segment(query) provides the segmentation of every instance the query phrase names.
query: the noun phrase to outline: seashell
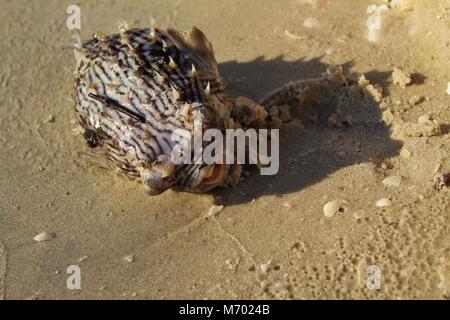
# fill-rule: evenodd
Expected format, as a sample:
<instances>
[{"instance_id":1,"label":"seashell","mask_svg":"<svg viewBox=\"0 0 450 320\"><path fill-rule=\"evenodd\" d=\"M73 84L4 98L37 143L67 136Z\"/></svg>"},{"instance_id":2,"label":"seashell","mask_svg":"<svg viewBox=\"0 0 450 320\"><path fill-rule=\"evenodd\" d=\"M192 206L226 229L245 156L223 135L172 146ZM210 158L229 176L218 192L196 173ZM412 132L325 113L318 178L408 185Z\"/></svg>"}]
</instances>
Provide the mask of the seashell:
<instances>
[{"instance_id":1,"label":"seashell","mask_svg":"<svg viewBox=\"0 0 450 320\"><path fill-rule=\"evenodd\" d=\"M212 46L203 33L195 27L188 31L181 32L171 29L164 31L156 28L152 18L150 28L131 28L124 20L119 23L119 33L111 35L96 33L94 38L87 41L77 51L77 65L74 94L76 116L92 153L102 160L110 167L130 178L139 180L144 183L146 192L151 195L157 195L170 188L193 192L206 192L224 183L229 171L230 165L197 163L187 164L174 164L170 156L175 146L172 134L178 130L184 130L193 135L196 122L201 121L202 126L198 130L217 129L221 131L227 129L231 121L231 105L224 92L225 85L219 74ZM201 142L204 149L209 142Z\"/></svg>"},{"instance_id":2,"label":"seashell","mask_svg":"<svg viewBox=\"0 0 450 320\"><path fill-rule=\"evenodd\" d=\"M324 205L323 210L325 217L331 217L340 212L344 212L345 210L345 206L349 203L345 200L334 200L329 202Z\"/></svg>"},{"instance_id":3,"label":"seashell","mask_svg":"<svg viewBox=\"0 0 450 320\"><path fill-rule=\"evenodd\" d=\"M54 233L42 232L34 237L34 240L37 242L50 241L56 238L56 235Z\"/></svg>"},{"instance_id":4,"label":"seashell","mask_svg":"<svg viewBox=\"0 0 450 320\"><path fill-rule=\"evenodd\" d=\"M208 216L213 216L219 213L223 210L224 206L222 205L213 205L209 210L208 212Z\"/></svg>"},{"instance_id":5,"label":"seashell","mask_svg":"<svg viewBox=\"0 0 450 320\"><path fill-rule=\"evenodd\" d=\"M392 203L389 199L385 198L383 198L376 201L375 205L378 207L386 207L391 205Z\"/></svg>"}]
</instances>

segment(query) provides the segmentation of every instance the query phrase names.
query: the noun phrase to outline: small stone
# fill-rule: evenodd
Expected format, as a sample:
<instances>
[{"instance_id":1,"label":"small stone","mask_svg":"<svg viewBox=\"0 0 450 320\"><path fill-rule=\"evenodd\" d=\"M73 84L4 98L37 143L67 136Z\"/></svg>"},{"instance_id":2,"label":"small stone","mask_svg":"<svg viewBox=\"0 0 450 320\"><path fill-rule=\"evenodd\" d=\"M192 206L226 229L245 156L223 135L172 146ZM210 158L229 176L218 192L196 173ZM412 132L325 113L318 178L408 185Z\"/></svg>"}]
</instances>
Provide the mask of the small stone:
<instances>
[{"instance_id":1,"label":"small stone","mask_svg":"<svg viewBox=\"0 0 450 320\"><path fill-rule=\"evenodd\" d=\"M223 210L224 206L222 205L214 205L209 209L208 214L208 216L213 216L217 214Z\"/></svg>"},{"instance_id":2,"label":"small stone","mask_svg":"<svg viewBox=\"0 0 450 320\"><path fill-rule=\"evenodd\" d=\"M390 200L386 198L381 198L383 199L378 200L375 205L378 207L386 207L391 205L392 204Z\"/></svg>"},{"instance_id":3,"label":"small stone","mask_svg":"<svg viewBox=\"0 0 450 320\"><path fill-rule=\"evenodd\" d=\"M133 263L135 260L135 255L129 255L124 257L125 261L129 263Z\"/></svg>"},{"instance_id":4,"label":"small stone","mask_svg":"<svg viewBox=\"0 0 450 320\"><path fill-rule=\"evenodd\" d=\"M401 177L399 176L391 176L389 177L388 177L383 180L383 184L387 187L399 187L401 182Z\"/></svg>"},{"instance_id":5,"label":"small stone","mask_svg":"<svg viewBox=\"0 0 450 320\"><path fill-rule=\"evenodd\" d=\"M353 214L354 218L358 220L362 219L363 218L367 215L366 211L365 211L361 209L356 211Z\"/></svg>"},{"instance_id":6,"label":"small stone","mask_svg":"<svg viewBox=\"0 0 450 320\"><path fill-rule=\"evenodd\" d=\"M348 202L345 200L334 200L325 204L323 208L324 215L327 217L331 217L335 215L337 213L346 211L345 210L345 206Z\"/></svg>"},{"instance_id":7,"label":"small stone","mask_svg":"<svg viewBox=\"0 0 450 320\"><path fill-rule=\"evenodd\" d=\"M402 149L400 152L400 156L404 158L410 158L411 156L411 152L407 149Z\"/></svg>"},{"instance_id":8,"label":"small stone","mask_svg":"<svg viewBox=\"0 0 450 320\"><path fill-rule=\"evenodd\" d=\"M80 263L87 260L89 257L88 256L84 256L80 258L79 261Z\"/></svg>"},{"instance_id":9,"label":"small stone","mask_svg":"<svg viewBox=\"0 0 450 320\"><path fill-rule=\"evenodd\" d=\"M450 95L450 82L448 82L447 91L446 90L447 95Z\"/></svg>"},{"instance_id":10,"label":"small stone","mask_svg":"<svg viewBox=\"0 0 450 320\"><path fill-rule=\"evenodd\" d=\"M303 26L307 28L316 28L320 26L318 19L310 17L310 18L305 19L303 23Z\"/></svg>"},{"instance_id":11,"label":"small stone","mask_svg":"<svg viewBox=\"0 0 450 320\"><path fill-rule=\"evenodd\" d=\"M34 240L37 242L50 241L56 238L56 235L54 233L42 232L34 237Z\"/></svg>"}]
</instances>

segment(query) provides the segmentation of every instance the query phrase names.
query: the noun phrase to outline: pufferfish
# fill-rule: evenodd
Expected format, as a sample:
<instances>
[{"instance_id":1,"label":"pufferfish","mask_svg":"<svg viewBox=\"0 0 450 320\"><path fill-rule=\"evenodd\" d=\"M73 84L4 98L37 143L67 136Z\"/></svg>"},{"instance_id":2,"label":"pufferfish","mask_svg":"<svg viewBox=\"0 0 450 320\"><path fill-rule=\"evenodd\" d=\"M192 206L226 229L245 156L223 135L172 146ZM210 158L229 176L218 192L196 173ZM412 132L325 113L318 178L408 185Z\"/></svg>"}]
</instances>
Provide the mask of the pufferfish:
<instances>
[{"instance_id":1,"label":"pufferfish","mask_svg":"<svg viewBox=\"0 0 450 320\"><path fill-rule=\"evenodd\" d=\"M140 180L144 184L146 192L151 195L157 195L170 188L183 191L196 192L206 192L224 183L231 165L196 163L175 165L170 156L175 143L171 138L172 133L179 128L194 134L195 121L201 120L201 131L214 128L222 131L233 126L232 111L232 104L224 93L225 87L224 81L220 77L212 46L204 34L196 27L182 33L171 28L166 31L155 28L152 20L151 27L130 29L124 21L119 27L120 33L107 36L101 33L97 33L76 50L77 62L74 96L76 116L92 152L105 160L109 165L130 178ZM208 143L203 142L203 148Z\"/></svg>"}]
</instances>

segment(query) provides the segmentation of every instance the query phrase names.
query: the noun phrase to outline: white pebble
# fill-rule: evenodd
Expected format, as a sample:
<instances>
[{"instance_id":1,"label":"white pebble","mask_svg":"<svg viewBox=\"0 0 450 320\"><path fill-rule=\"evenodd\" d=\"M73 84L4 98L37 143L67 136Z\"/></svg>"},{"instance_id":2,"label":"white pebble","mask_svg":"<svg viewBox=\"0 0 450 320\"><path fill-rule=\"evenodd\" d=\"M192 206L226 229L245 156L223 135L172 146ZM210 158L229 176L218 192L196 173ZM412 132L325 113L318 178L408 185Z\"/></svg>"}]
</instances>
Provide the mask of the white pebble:
<instances>
[{"instance_id":1,"label":"white pebble","mask_svg":"<svg viewBox=\"0 0 450 320\"><path fill-rule=\"evenodd\" d=\"M56 238L56 235L54 233L42 232L34 237L34 239L36 242L49 241L50 241Z\"/></svg>"},{"instance_id":2,"label":"white pebble","mask_svg":"<svg viewBox=\"0 0 450 320\"><path fill-rule=\"evenodd\" d=\"M386 198L383 198L381 199L376 202L376 206L379 207L386 207L391 205L391 201L390 200Z\"/></svg>"},{"instance_id":3,"label":"white pebble","mask_svg":"<svg viewBox=\"0 0 450 320\"><path fill-rule=\"evenodd\" d=\"M335 215L335 214L339 212L343 212L345 209L345 207L344 207L348 202L345 200L334 200L325 204L323 208L324 215L327 217L331 217Z\"/></svg>"},{"instance_id":4,"label":"white pebble","mask_svg":"<svg viewBox=\"0 0 450 320\"><path fill-rule=\"evenodd\" d=\"M80 258L79 261L80 263L87 260L89 257L88 256L84 256Z\"/></svg>"},{"instance_id":5,"label":"white pebble","mask_svg":"<svg viewBox=\"0 0 450 320\"><path fill-rule=\"evenodd\" d=\"M129 263L133 263L135 260L135 255L129 255L125 257L124 256L125 261Z\"/></svg>"},{"instance_id":6,"label":"white pebble","mask_svg":"<svg viewBox=\"0 0 450 320\"><path fill-rule=\"evenodd\" d=\"M446 90L448 96L449 94L450 96L450 82L448 82L447 91Z\"/></svg>"},{"instance_id":7,"label":"white pebble","mask_svg":"<svg viewBox=\"0 0 450 320\"><path fill-rule=\"evenodd\" d=\"M304 20L303 25L304 27L309 28L316 28L320 26L318 19L314 18L308 18Z\"/></svg>"},{"instance_id":8,"label":"white pebble","mask_svg":"<svg viewBox=\"0 0 450 320\"><path fill-rule=\"evenodd\" d=\"M401 182L401 177L399 176L391 176L389 177L388 177L383 180L383 184L387 187L399 187Z\"/></svg>"},{"instance_id":9,"label":"white pebble","mask_svg":"<svg viewBox=\"0 0 450 320\"><path fill-rule=\"evenodd\" d=\"M218 205L214 205L209 209L208 216L212 216L217 214L223 210L224 206L222 205L216 206Z\"/></svg>"}]
</instances>

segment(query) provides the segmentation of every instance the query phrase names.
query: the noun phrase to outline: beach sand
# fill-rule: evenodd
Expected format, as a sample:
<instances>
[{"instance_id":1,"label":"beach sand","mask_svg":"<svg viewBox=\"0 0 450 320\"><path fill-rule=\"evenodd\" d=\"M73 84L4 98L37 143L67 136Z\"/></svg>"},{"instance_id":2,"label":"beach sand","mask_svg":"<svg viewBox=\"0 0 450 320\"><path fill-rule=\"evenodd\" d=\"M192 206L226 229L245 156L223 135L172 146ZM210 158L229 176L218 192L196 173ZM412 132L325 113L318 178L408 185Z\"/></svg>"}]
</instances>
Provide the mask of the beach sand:
<instances>
[{"instance_id":1,"label":"beach sand","mask_svg":"<svg viewBox=\"0 0 450 320\"><path fill-rule=\"evenodd\" d=\"M298 299L398 299L405 298L448 299L450 292L450 190L436 179L450 172L450 96L445 92L450 78L449 54L450 50L450 0L418 1L413 11L392 9L383 14L383 37L378 43L367 41L367 5L381 1L330 1L322 8L314 8L310 1L290 0L268 1L208 1L204 0L166 1L81 1L82 37L87 40L93 32L116 33L118 19L123 18L133 27L148 26L151 14L162 29L170 25L182 30L197 25L213 43L221 74L228 85L227 92L231 97L246 96L257 101L274 90L291 82L320 77L330 64L341 65L349 78L362 74L384 93L381 102L371 101L370 108L355 100L340 103L356 123L337 129L325 119L310 125L299 110L292 110L296 119L302 118L304 129L296 120L281 129L280 172L275 176L260 176L256 170L235 188L220 188L208 194L192 194L169 191L157 197L145 196L141 185L116 176L113 172L92 166L79 154L88 151L84 138L75 133L74 113L72 100L74 59L72 51L68 49L72 34L66 27L66 9L72 1L0 1L0 141L3 148L0 157L0 299L251 299L255 298ZM69 265L79 265L81 273L81 290L69 290L66 285ZM412 83L404 88L392 82L391 73L397 67L412 74ZM323 205L334 200L346 200L338 213L330 217L324 216ZM373 275L368 266L374 266L381 276L379 289L366 285ZM36 242L32 238L42 232L55 233L52 241ZM213 204L224 205L224 209L212 218L205 215ZM324 103L332 109L337 103L329 91ZM382 198L390 199L390 206L378 207L374 204ZM322 99L320 91L310 102ZM430 115L434 121L424 119L423 115Z\"/></svg>"}]
</instances>

